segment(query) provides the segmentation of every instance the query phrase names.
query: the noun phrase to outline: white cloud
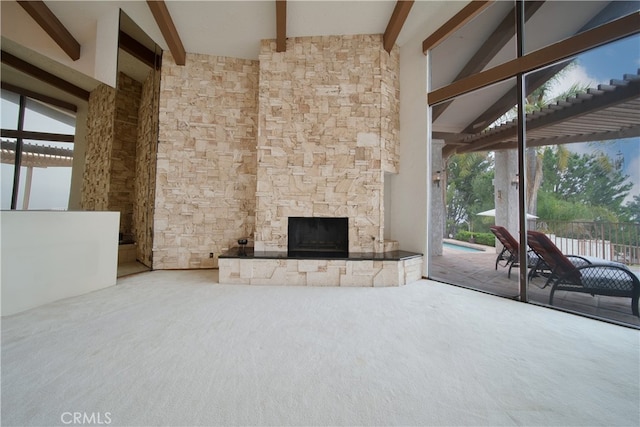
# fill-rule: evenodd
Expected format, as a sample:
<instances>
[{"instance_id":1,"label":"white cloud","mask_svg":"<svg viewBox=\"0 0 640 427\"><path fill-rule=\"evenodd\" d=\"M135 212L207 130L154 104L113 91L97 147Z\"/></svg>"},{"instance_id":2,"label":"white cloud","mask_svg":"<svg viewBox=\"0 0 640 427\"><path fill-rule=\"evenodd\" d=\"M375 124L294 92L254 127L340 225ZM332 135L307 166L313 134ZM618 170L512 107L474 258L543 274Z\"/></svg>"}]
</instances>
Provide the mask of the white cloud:
<instances>
[{"instance_id":1,"label":"white cloud","mask_svg":"<svg viewBox=\"0 0 640 427\"><path fill-rule=\"evenodd\" d=\"M599 81L594 77L590 76L585 68L580 65L571 65L559 74L559 78L552 83L549 89L547 96L548 99L552 99L569 90L574 84L578 84L581 86L587 86L594 89L598 84L605 83L609 83L606 81Z\"/></svg>"}]
</instances>

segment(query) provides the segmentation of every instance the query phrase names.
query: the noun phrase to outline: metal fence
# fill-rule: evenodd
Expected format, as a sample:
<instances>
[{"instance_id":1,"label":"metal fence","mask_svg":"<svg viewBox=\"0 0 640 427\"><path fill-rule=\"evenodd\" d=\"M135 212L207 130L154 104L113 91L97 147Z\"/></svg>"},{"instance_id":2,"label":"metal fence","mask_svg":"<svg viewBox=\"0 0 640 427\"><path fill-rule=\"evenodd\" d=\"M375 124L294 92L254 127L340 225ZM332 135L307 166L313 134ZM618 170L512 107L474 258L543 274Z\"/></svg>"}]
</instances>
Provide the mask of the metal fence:
<instances>
[{"instance_id":1,"label":"metal fence","mask_svg":"<svg viewBox=\"0 0 640 427\"><path fill-rule=\"evenodd\" d=\"M591 256L623 263L627 265L640 265L640 223L621 223L585 222L537 221L532 228L547 234L563 253L576 255Z\"/></svg>"}]
</instances>

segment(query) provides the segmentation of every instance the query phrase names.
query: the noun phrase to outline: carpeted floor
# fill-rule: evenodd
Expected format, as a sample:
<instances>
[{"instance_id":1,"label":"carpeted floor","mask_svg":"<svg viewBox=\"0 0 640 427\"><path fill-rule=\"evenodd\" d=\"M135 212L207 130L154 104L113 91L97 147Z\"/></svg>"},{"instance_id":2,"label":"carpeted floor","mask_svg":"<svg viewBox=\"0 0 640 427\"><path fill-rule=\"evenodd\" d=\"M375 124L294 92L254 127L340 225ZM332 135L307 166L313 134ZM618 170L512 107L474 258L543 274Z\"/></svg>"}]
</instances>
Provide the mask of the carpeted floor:
<instances>
[{"instance_id":1,"label":"carpeted floor","mask_svg":"<svg viewBox=\"0 0 640 427\"><path fill-rule=\"evenodd\" d=\"M640 424L640 331L424 280L399 288L326 288L220 285L215 270L153 271L119 279L117 286L58 302L2 319L2 425L71 425L74 419L112 426L279 425L489 425L636 426Z\"/></svg>"}]
</instances>

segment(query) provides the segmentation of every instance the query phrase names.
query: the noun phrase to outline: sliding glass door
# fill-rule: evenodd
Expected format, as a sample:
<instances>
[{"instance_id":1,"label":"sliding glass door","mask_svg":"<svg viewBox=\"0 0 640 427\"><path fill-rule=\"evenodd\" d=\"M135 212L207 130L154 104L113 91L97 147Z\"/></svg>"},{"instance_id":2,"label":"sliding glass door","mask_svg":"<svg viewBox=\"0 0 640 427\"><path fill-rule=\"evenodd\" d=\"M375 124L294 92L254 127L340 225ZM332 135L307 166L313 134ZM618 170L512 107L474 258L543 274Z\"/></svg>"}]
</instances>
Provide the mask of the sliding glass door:
<instances>
[{"instance_id":1,"label":"sliding glass door","mask_svg":"<svg viewBox=\"0 0 640 427\"><path fill-rule=\"evenodd\" d=\"M639 30L633 18L639 4L631 2L588 2L577 9L572 2L499 2L485 10L428 53L433 85L428 95L431 112L432 183L430 278L499 295L625 324L640 326L636 305L640 271L640 119ZM555 263L540 247L537 253L527 239L533 232L564 259L570 260L575 277L586 277L570 285ZM468 46L455 51L469 59L450 59L453 45L463 40L477 50L470 55ZM580 263L604 264L599 272ZM547 25L556 19L558 25Z\"/></svg>"}]
</instances>

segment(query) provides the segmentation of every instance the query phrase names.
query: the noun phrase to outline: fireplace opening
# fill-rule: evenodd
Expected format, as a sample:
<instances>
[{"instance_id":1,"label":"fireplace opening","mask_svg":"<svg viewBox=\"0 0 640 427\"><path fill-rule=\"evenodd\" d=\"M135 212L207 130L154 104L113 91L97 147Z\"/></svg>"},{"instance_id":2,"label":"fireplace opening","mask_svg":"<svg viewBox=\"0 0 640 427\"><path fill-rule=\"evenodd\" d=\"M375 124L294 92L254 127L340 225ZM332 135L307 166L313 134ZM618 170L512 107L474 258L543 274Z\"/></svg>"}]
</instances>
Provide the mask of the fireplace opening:
<instances>
[{"instance_id":1,"label":"fireplace opening","mask_svg":"<svg viewBox=\"0 0 640 427\"><path fill-rule=\"evenodd\" d=\"M288 217L288 255L302 257L343 257L348 256L348 218L293 217Z\"/></svg>"}]
</instances>

